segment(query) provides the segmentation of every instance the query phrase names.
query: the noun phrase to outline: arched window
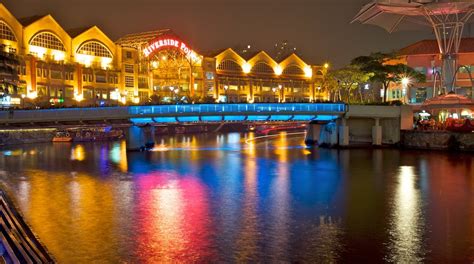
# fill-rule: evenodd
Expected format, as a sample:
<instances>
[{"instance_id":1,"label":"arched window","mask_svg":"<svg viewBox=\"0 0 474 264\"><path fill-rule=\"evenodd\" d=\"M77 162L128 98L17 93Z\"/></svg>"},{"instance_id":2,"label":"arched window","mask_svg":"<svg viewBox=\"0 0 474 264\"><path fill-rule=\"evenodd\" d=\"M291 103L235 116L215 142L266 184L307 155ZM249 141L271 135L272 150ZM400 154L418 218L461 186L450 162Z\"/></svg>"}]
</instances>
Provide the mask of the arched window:
<instances>
[{"instance_id":1,"label":"arched window","mask_svg":"<svg viewBox=\"0 0 474 264\"><path fill-rule=\"evenodd\" d=\"M96 41L88 41L84 43L83 43L77 51L78 54L90 55L93 56L102 57L113 58L112 54L106 46L100 42Z\"/></svg>"},{"instance_id":2,"label":"arched window","mask_svg":"<svg viewBox=\"0 0 474 264\"><path fill-rule=\"evenodd\" d=\"M284 75L304 75L304 70L299 67L300 66L294 65L290 65L286 67L283 72Z\"/></svg>"},{"instance_id":3,"label":"arched window","mask_svg":"<svg viewBox=\"0 0 474 264\"><path fill-rule=\"evenodd\" d=\"M251 72L254 73L260 73L273 74L274 72L274 71L269 65L264 62L257 62L252 68Z\"/></svg>"},{"instance_id":4,"label":"arched window","mask_svg":"<svg viewBox=\"0 0 474 264\"><path fill-rule=\"evenodd\" d=\"M319 70L316 72L316 75L321 76L319 75L323 75L323 72Z\"/></svg>"},{"instance_id":5,"label":"arched window","mask_svg":"<svg viewBox=\"0 0 474 264\"><path fill-rule=\"evenodd\" d=\"M3 39L17 42L16 38L11 29L4 21L0 21L0 39Z\"/></svg>"},{"instance_id":6,"label":"arched window","mask_svg":"<svg viewBox=\"0 0 474 264\"><path fill-rule=\"evenodd\" d=\"M56 50L65 51L64 45L63 44L59 38L53 34L49 32L43 32L36 34L31 40L29 44L35 46L43 47L44 48Z\"/></svg>"},{"instance_id":7,"label":"arched window","mask_svg":"<svg viewBox=\"0 0 474 264\"><path fill-rule=\"evenodd\" d=\"M232 60L224 60L218 65L217 69L219 70L230 71L242 72L242 68L239 64Z\"/></svg>"}]
</instances>

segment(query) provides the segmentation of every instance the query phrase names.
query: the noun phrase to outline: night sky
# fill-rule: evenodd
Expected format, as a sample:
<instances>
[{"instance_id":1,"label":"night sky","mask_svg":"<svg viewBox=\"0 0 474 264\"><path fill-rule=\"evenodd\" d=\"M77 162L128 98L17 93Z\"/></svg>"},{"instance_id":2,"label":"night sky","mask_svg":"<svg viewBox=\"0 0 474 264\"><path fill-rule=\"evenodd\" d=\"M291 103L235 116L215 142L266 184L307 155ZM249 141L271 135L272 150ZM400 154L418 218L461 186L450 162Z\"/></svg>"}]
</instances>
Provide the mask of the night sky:
<instances>
[{"instance_id":1,"label":"night sky","mask_svg":"<svg viewBox=\"0 0 474 264\"><path fill-rule=\"evenodd\" d=\"M164 28L170 28L197 51L210 52L229 47L251 44L258 50L262 49L271 52L275 43L285 40L297 47L297 52L306 61L313 64L320 64L327 61L336 68L342 66L355 56L367 54L373 51L388 51L401 48L418 40L435 37L428 29L424 32L401 32L390 34L375 26L370 25L350 24L351 20L368 0L217 0L3 0L2 3L17 17L50 14L66 29L95 25L99 26L113 41L126 34Z\"/></svg>"}]
</instances>

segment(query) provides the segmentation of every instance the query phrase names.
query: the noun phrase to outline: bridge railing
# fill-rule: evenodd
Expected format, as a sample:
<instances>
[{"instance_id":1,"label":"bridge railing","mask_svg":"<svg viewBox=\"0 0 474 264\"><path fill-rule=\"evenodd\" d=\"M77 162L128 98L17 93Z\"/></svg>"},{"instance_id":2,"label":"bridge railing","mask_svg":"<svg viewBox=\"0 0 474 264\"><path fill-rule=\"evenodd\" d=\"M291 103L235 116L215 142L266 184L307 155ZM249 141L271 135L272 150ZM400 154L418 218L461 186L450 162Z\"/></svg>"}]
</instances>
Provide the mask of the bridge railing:
<instances>
[{"instance_id":1,"label":"bridge railing","mask_svg":"<svg viewBox=\"0 0 474 264\"><path fill-rule=\"evenodd\" d=\"M129 115L149 115L172 114L186 114L225 113L277 113L281 112L288 113L300 112L309 113L344 113L346 110L346 104L314 104L289 103L285 104L210 104L188 105L170 105L148 106L129 106Z\"/></svg>"}]
</instances>

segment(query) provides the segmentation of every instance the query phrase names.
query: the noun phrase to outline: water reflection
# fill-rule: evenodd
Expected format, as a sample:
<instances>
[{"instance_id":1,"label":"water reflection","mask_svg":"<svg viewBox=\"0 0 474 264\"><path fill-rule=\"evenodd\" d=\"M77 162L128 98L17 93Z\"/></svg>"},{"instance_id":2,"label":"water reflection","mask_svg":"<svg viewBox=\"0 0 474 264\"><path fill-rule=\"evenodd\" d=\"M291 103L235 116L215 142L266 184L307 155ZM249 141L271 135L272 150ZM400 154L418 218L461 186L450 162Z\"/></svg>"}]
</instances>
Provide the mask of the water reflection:
<instances>
[{"instance_id":1,"label":"water reflection","mask_svg":"<svg viewBox=\"0 0 474 264\"><path fill-rule=\"evenodd\" d=\"M423 261L422 237L423 233L423 221L420 192L417 186L417 178L413 166L403 166L399 169L398 178L398 183L396 188L396 192L394 196L392 219L389 232L392 238L389 245L390 253L388 257L390 262L401 263L411 263Z\"/></svg>"},{"instance_id":2,"label":"water reflection","mask_svg":"<svg viewBox=\"0 0 474 264\"><path fill-rule=\"evenodd\" d=\"M117 263L198 262L358 262L469 262L474 256L474 209L474 162L472 156L457 153L455 158L444 153L402 152L395 150L332 150L307 148L303 146L303 136L284 133L262 138L252 134L234 134L184 135L160 138L161 151L146 153L126 153L126 142L66 144L47 144L0 150L0 182L9 190L31 226L60 263L103 262Z\"/></svg>"}]
</instances>

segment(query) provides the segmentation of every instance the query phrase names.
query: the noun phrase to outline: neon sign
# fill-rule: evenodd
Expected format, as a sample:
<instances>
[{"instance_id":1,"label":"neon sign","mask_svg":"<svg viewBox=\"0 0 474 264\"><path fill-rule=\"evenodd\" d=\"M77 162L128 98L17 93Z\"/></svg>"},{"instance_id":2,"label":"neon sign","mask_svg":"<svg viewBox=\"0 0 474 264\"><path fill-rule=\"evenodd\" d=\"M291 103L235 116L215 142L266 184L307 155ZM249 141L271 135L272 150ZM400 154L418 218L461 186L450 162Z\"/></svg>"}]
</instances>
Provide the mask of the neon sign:
<instances>
[{"instance_id":1,"label":"neon sign","mask_svg":"<svg viewBox=\"0 0 474 264\"><path fill-rule=\"evenodd\" d=\"M156 51L161 49L164 48L176 48L182 51L186 56L187 57L193 59L197 59L198 57L194 51L190 48L183 42L179 40L172 38L159 38L161 39L156 39L153 41L146 47L142 50L146 58L147 57Z\"/></svg>"}]
</instances>

